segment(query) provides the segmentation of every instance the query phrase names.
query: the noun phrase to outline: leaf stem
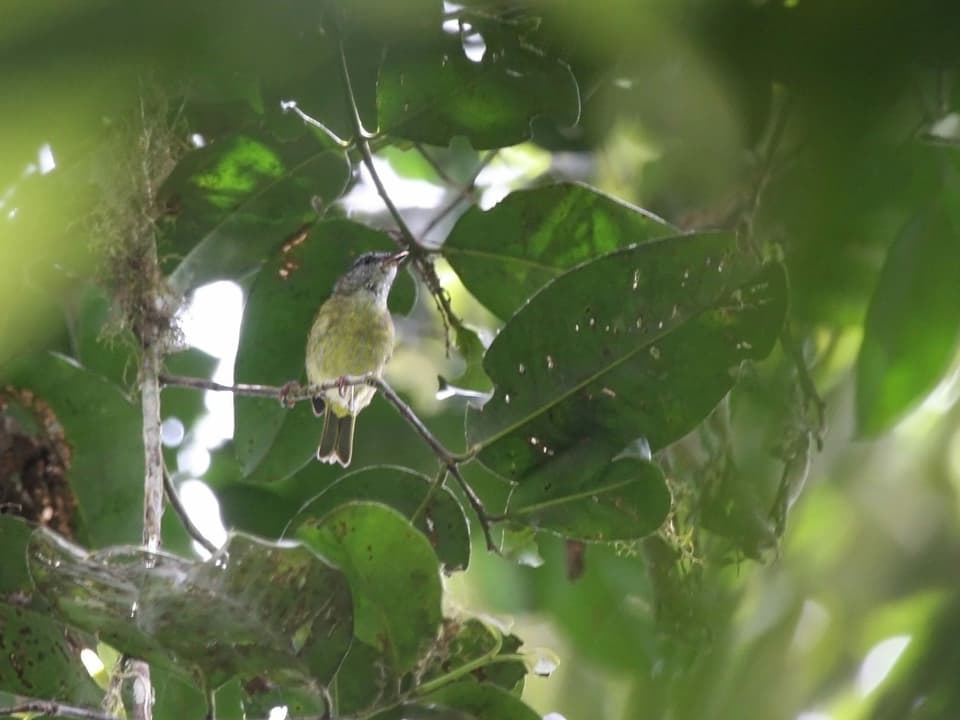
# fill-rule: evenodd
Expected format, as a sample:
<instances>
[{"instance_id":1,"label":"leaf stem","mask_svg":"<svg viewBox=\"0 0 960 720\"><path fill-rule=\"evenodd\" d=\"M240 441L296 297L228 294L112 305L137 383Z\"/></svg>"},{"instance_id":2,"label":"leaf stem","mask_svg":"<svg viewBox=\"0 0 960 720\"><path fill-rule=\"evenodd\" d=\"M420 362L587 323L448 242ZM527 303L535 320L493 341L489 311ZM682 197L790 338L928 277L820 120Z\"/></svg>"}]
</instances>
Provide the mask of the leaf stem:
<instances>
[{"instance_id":1,"label":"leaf stem","mask_svg":"<svg viewBox=\"0 0 960 720\"><path fill-rule=\"evenodd\" d=\"M415 524L444 483L449 470L446 465L442 465L435 480L432 484L424 498L411 516L410 519L411 524Z\"/></svg>"}]
</instances>

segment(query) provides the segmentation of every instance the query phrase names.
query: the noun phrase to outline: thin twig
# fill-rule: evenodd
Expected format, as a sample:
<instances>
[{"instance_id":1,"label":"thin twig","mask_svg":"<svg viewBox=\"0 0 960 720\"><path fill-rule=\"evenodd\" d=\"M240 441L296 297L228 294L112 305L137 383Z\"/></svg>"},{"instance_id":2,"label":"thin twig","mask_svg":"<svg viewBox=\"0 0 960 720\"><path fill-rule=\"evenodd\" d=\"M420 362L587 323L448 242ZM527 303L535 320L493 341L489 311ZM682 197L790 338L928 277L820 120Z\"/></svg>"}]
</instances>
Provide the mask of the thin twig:
<instances>
[{"instance_id":1,"label":"thin twig","mask_svg":"<svg viewBox=\"0 0 960 720\"><path fill-rule=\"evenodd\" d=\"M117 716L98 710L67 705L56 701L33 700L27 702L0 709L0 717L7 717L22 714L39 714L52 717L77 718L84 720L122 720Z\"/></svg>"},{"instance_id":2,"label":"thin twig","mask_svg":"<svg viewBox=\"0 0 960 720\"><path fill-rule=\"evenodd\" d=\"M440 468L437 477L430 487L424 498L411 516L410 521L413 525L417 522L419 518L426 510L433 498L443 485L449 471L447 466L444 463Z\"/></svg>"},{"instance_id":3,"label":"thin twig","mask_svg":"<svg viewBox=\"0 0 960 720\"><path fill-rule=\"evenodd\" d=\"M453 311L450 301L449 295L441 285L428 250L414 235L388 193L375 166L369 142L373 136L364 129L360 115L348 67L343 41L341 37L338 42L339 58L339 67L348 106L350 110L350 119L356 136L355 141L363 162L380 197L397 226L403 244L410 253L412 263L430 291L440 311L444 323L446 344L448 352L450 347L449 328L453 327L459 329L463 327L462 322Z\"/></svg>"},{"instance_id":4,"label":"thin twig","mask_svg":"<svg viewBox=\"0 0 960 720\"><path fill-rule=\"evenodd\" d=\"M210 553L214 554L220 549L208 539L203 534L192 521L183 505L176 488L168 471L164 467L163 481L164 479L164 487L168 501L181 522L188 535Z\"/></svg>"},{"instance_id":5,"label":"thin twig","mask_svg":"<svg viewBox=\"0 0 960 720\"><path fill-rule=\"evenodd\" d=\"M495 159L499 151L493 149L482 158L473 171L467 181L454 198L437 213L427 224L423 230L423 234L426 236L444 219L457 208L460 204L475 193L477 180L482 171Z\"/></svg>"}]
</instances>

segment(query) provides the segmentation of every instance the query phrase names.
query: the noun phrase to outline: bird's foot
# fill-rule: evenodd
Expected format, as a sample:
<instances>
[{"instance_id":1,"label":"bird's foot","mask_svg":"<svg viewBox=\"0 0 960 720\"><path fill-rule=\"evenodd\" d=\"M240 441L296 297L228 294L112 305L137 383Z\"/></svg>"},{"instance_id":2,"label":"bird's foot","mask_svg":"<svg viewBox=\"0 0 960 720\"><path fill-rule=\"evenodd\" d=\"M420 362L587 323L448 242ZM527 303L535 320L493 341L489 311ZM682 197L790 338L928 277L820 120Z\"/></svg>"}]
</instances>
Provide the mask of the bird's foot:
<instances>
[{"instance_id":1,"label":"bird's foot","mask_svg":"<svg viewBox=\"0 0 960 720\"><path fill-rule=\"evenodd\" d=\"M279 395L279 400L282 407L287 408L293 408L295 405L295 401L290 400L290 395L294 390L298 389L299 385L296 381L289 381L281 387Z\"/></svg>"},{"instance_id":2,"label":"bird's foot","mask_svg":"<svg viewBox=\"0 0 960 720\"><path fill-rule=\"evenodd\" d=\"M341 398L345 398L347 393L347 388L349 387L347 377L346 375L345 375L338 378L337 383L339 394Z\"/></svg>"}]
</instances>

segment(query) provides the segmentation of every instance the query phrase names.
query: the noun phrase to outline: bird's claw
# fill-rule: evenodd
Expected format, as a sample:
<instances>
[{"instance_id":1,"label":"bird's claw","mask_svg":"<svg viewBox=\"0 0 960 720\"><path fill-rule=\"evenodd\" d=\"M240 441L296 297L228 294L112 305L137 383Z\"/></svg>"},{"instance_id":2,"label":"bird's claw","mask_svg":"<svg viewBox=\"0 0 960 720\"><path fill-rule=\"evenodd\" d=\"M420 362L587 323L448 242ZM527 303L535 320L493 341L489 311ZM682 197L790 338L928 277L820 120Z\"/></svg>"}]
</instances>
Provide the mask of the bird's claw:
<instances>
[{"instance_id":1,"label":"bird's claw","mask_svg":"<svg viewBox=\"0 0 960 720\"><path fill-rule=\"evenodd\" d=\"M295 381L289 381L281 387L279 394L279 400L282 407L289 409L295 407L295 402L290 399L290 394L298 387L298 383Z\"/></svg>"},{"instance_id":2,"label":"bird's claw","mask_svg":"<svg viewBox=\"0 0 960 720\"><path fill-rule=\"evenodd\" d=\"M337 381L337 385L339 394L341 398L345 398L347 393L347 389L348 385L347 376L341 376Z\"/></svg>"}]
</instances>

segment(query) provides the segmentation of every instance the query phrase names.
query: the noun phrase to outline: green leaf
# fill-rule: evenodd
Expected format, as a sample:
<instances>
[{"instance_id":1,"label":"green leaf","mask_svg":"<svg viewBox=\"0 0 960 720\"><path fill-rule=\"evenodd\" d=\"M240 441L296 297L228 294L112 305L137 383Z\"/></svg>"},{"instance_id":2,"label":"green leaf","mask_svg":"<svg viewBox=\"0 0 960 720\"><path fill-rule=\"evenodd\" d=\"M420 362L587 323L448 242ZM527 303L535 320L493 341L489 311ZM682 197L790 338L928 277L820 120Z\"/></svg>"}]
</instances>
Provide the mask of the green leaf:
<instances>
[{"instance_id":1,"label":"green leaf","mask_svg":"<svg viewBox=\"0 0 960 720\"><path fill-rule=\"evenodd\" d=\"M0 545L4 550L4 559L0 566L0 604L4 603L24 605L29 602L29 597L33 589L26 563L26 546L33 528L24 521L12 515L0 514Z\"/></svg>"},{"instance_id":2,"label":"green leaf","mask_svg":"<svg viewBox=\"0 0 960 720\"><path fill-rule=\"evenodd\" d=\"M856 407L859 433L869 436L876 435L888 429L936 386L948 369L956 351L960 328L960 282L960 235L956 224L939 203L919 213L903 229L891 247L869 306L864 328L864 338L857 361Z\"/></svg>"},{"instance_id":3,"label":"green leaf","mask_svg":"<svg viewBox=\"0 0 960 720\"><path fill-rule=\"evenodd\" d=\"M338 717L356 715L368 708L390 692L389 687L396 679L391 676L387 669L387 662L382 654L375 648L355 638L334 679L334 683L331 689L335 693Z\"/></svg>"},{"instance_id":4,"label":"green leaf","mask_svg":"<svg viewBox=\"0 0 960 720\"><path fill-rule=\"evenodd\" d=\"M467 410L467 442L480 448L479 460L505 477L517 480L585 438L597 438L610 448L612 456L638 437L645 437L654 452L679 438L701 421L734 384L733 370L744 360L763 358L769 353L780 331L786 309L786 282L783 269L774 263L757 270L755 263L739 253L732 233L705 233L662 239L611 253L560 276L536 295L506 324L487 352L483 366L497 387L494 396L481 410Z\"/></svg>"},{"instance_id":5,"label":"green leaf","mask_svg":"<svg viewBox=\"0 0 960 720\"><path fill-rule=\"evenodd\" d=\"M358 639L374 647L387 658L389 669L397 676L412 669L424 648L434 640L441 618L441 589L437 559L427 539L402 516L391 508L376 503L354 502L336 508L322 519L306 518L300 526L290 528L288 534L307 543L336 562L349 579L354 598L355 634Z\"/></svg>"},{"instance_id":6,"label":"green leaf","mask_svg":"<svg viewBox=\"0 0 960 720\"><path fill-rule=\"evenodd\" d=\"M402 50L393 48L381 68L377 100L380 128L392 136L445 147L455 136L464 135L475 149L496 148L520 143L530 137L530 119L540 115L548 115L564 126L571 127L578 121L580 108L579 91L570 69L563 63L520 43L516 37L500 36L501 43L488 47L483 60L477 64L466 57L459 36L443 34L432 40L424 39Z\"/></svg>"},{"instance_id":7,"label":"green leaf","mask_svg":"<svg viewBox=\"0 0 960 720\"><path fill-rule=\"evenodd\" d=\"M140 412L115 385L76 364L73 360L56 354L38 354L23 359L0 370L5 383L34 393L39 400L48 404L63 430L64 439L70 450L68 481L77 499L81 533L90 545L97 547L117 543L139 543L141 538L141 513L130 509L142 507L144 457L141 432L142 417Z\"/></svg>"},{"instance_id":8,"label":"green leaf","mask_svg":"<svg viewBox=\"0 0 960 720\"><path fill-rule=\"evenodd\" d=\"M420 702L440 705L446 708L463 712L470 718L478 720L540 720L540 715L508 691L492 684L471 682L467 681L450 684L422 697Z\"/></svg>"},{"instance_id":9,"label":"green leaf","mask_svg":"<svg viewBox=\"0 0 960 720\"><path fill-rule=\"evenodd\" d=\"M350 221L338 219L319 223L306 233L273 254L256 278L245 307L236 365L237 382L281 385L289 381L303 378L307 336L318 308L327 299L336 280L357 255L373 250L386 250L396 247L387 234ZM320 422L310 416L309 404L290 412L273 399L238 398L235 404L235 448L244 476L250 475L278 440L271 454L274 470L266 480L277 480L292 474L313 455L320 431ZM391 310L405 313L412 307L415 295L413 281L408 272L400 272L391 295Z\"/></svg>"},{"instance_id":10,"label":"green leaf","mask_svg":"<svg viewBox=\"0 0 960 720\"><path fill-rule=\"evenodd\" d=\"M65 635L65 628L45 613L34 612L25 608L0 603L0 691L94 708L99 706L102 694L80 661L79 651Z\"/></svg>"},{"instance_id":11,"label":"green leaf","mask_svg":"<svg viewBox=\"0 0 960 720\"><path fill-rule=\"evenodd\" d=\"M465 285L480 302L500 318L506 320L533 294L551 280L574 266L618 249L675 233L674 228L652 214L579 184L561 183L513 192L487 212L473 206L460 217L443 246L443 253Z\"/></svg>"},{"instance_id":12,"label":"green leaf","mask_svg":"<svg viewBox=\"0 0 960 720\"><path fill-rule=\"evenodd\" d=\"M611 541L641 538L657 530L667 517L671 499L662 470L653 463L636 458L623 458L606 465L611 453L603 444L587 442L571 448L527 476L511 495L507 516L513 522L555 532L565 537L589 541Z\"/></svg>"},{"instance_id":13,"label":"green leaf","mask_svg":"<svg viewBox=\"0 0 960 720\"><path fill-rule=\"evenodd\" d=\"M504 637L498 629L477 618L468 618L464 621L445 619L443 629L422 676L424 682L443 677L469 665L476 666L465 676L475 681L492 683L512 692L520 693L527 670L526 665L521 660L495 661L498 656L516 653L523 642L514 634Z\"/></svg>"},{"instance_id":14,"label":"green leaf","mask_svg":"<svg viewBox=\"0 0 960 720\"><path fill-rule=\"evenodd\" d=\"M349 177L349 165L343 152L326 146L309 134L291 143L279 143L259 134L235 134L190 153L180 162L161 189L160 200L175 220L164 242L164 251L180 260L169 279L176 291L184 292L215 279L235 279L259 267L271 249L277 248L316 218L313 199L329 204L342 193Z\"/></svg>"},{"instance_id":15,"label":"green leaf","mask_svg":"<svg viewBox=\"0 0 960 720\"><path fill-rule=\"evenodd\" d=\"M408 519L416 512L431 490L434 480L422 474L397 466L374 466L351 472L343 476L306 504L290 522L290 528L297 528L309 519L319 519L335 508L354 500L384 503ZM428 540L448 572L465 569L469 563L470 547L469 529L462 508L452 493L445 487L439 489L419 515L416 526Z\"/></svg>"},{"instance_id":16,"label":"green leaf","mask_svg":"<svg viewBox=\"0 0 960 720\"><path fill-rule=\"evenodd\" d=\"M233 534L223 548L207 562L198 563L161 553L152 554L135 547L116 547L90 554L41 527L31 537L28 562L35 585L67 623L99 635L104 641L123 652L193 677L207 687L215 689L237 674L330 681L349 645L352 625L351 594L345 576L305 546L276 545L240 534Z\"/></svg>"}]
</instances>

